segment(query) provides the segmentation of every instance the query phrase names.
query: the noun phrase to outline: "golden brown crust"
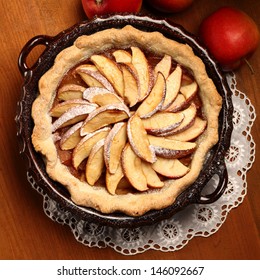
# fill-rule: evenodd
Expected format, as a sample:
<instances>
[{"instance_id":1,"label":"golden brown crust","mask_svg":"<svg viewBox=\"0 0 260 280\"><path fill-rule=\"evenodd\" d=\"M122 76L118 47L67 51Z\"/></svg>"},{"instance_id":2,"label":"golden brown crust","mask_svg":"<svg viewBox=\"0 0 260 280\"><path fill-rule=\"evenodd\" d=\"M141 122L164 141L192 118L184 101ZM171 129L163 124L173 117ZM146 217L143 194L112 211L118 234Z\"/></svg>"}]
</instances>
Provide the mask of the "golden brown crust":
<instances>
[{"instance_id":1,"label":"golden brown crust","mask_svg":"<svg viewBox=\"0 0 260 280\"><path fill-rule=\"evenodd\" d=\"M222 100L216 89L214 84L208 76L206 72L204 63L195 55L190 47L166 38L161 34L157 32L147 33L136 29L130 26L127 26L121 29L112 29L101 31L92 35L79 37L72 46L64 50L58 55L52 68L41 77L39 84L39 88L40 94L35 101L32 108L32 115L35 125L32 136L32 140L36 151L40 152L45 158L47 172L52 179L58 181L68 189L71 195L71 199L77 204L92 207L104 213L111 213L115 211L120 211L132 216L139 216L152 209L161 209L172 204L177 196L188 186L196 180L202 167L207 152L218 140L218 116L222 104ZM70 69L93 54L98 53L115 48L127 48L136 46L156 53L161 56L168 54L175 61L190 71L198 84L200 89L200 97L202 101L203 112L208 124L204 133L199 139L198 147L194 154L189 173L180 179L167 181L164 187L159 190L153 189L146 192L138 193L130 193L122 195L112 195L103 187L93 187L75 177L71 174L66 166L61 163L53 140L52 127L52 119L49 113L51 108L56 94L56 90L62 78L66 73Z\"/></svg>"}]
</instances>

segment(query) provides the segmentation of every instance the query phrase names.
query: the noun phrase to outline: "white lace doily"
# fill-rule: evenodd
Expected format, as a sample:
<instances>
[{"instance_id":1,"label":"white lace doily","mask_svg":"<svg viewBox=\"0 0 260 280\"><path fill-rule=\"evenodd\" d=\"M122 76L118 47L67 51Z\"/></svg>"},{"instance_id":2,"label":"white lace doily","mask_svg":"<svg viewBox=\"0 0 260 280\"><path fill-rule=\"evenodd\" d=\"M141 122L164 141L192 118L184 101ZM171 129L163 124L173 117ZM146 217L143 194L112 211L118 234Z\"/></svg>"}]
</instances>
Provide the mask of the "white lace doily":
<instances>
[{"instance_id":1,"label":"white lace doily","mask_svg":"<svg viewBox=\"0 0 260 280\"><path fill-rule=\"evenodd\" d=\"M56 222L67 225L71 228L76 240L90 247L100 247L98 248L110 247L120 253L127 255L133 255L151 249L163 251L172 251L181 249L193 238L197 236L202 236L207 237L216 232L224 222L230 210L241 204L247 192L246 174L253 164L255 157L255 144L251 134L251 128L254 122L256 115L255 110L247 96L236 88L236 78L233 73L226 76L233 94L232 99L234 107L233 121L234 127L232 135L230 147L225 159L228 173L228 185L226 190L219 200L212 204L203 204L191 205L171 218L160 222L154 225L130 229L117 229L77 220L71 213L62 208L54 201L47 196L35 183L32 177L28 173L28 180L36 190L42 194L43 198L43 207L46 215Z\"/></svg>"}]
</instances>

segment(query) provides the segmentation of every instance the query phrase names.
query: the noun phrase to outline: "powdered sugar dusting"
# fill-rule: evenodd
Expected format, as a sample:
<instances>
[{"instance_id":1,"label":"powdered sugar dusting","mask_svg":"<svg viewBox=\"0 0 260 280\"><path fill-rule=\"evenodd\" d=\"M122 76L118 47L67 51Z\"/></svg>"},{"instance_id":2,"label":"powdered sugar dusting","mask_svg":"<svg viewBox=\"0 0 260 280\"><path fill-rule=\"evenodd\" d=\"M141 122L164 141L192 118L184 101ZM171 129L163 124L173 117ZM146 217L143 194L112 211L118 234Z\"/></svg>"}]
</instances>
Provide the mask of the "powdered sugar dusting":
<instances>
[{"instance_id":1,"label":"powdered sugar dusting","mask_svg":"<svg viewBox=\"0 0 260 280\"><path fill-rule=\"evenodd\" d=\"M83 98L89 100L91 103L91 98L97 94L105 94L110 93L112 92L107 89L108 88L97 87L90 87L86 89L85 89L83 93Z\"/></svg>"},{"instance_id":2,"label":"powdered sugar dusting","mask_svg":"<svg viewBox=\"0 0 260 280\"><path fill-rule=\"evenodd\" d=\"M52 132L55 132L57 129L61 127L68 122L68 121L80 116L86 116L90 113L96 109L96 106L91 105L89 104L90 105L85 105L75 106L67 111L53 123L52 128Z\"/></svg>"}]
</instances>

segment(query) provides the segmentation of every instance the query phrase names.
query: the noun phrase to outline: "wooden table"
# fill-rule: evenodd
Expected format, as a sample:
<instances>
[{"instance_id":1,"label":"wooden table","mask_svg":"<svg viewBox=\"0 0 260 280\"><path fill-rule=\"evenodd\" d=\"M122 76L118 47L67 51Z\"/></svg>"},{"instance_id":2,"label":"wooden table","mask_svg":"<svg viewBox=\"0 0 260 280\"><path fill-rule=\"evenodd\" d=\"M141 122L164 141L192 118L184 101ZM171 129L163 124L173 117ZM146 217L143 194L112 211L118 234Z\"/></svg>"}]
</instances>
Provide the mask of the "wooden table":
<instances>
[{"instance_id":1,"label":"wooden table","mask_svg":"<svg viewBox=\"0 0 260 280\"><path fill-rule=\"evenodd\" d=\"M26 177L26 169L23 161L19 154L16 135L16 125L14 120L16 112L16 104L20 97L20 92L23 80L17 66L17 59L20 51L26 42L35 35L43 34L54 35L76 23L86 19L82 9L80 0L46 0L42 1L34 0L6 1L0 0L1 51L0 66L1 105L0 118L1 122L0 137L0 225L0 259L259 259L260 255L259 237L260 221L260 209L259 205L260 193L260 152L257 148L255 163L247 175L248 192L242 204L237 208L232 210L224 224L216 233L209 237L197 237L192 240L180 251L166 253L152 250L133 256L124 256L109 248L102 249L86 247L76 241L68 227L54 222L45 215L42 208L42 197L30 187ZM246 1L230 0L226 1L222 0L215 1L197 0L189 10L180 14L168 16L174 21L181 24L190 32L197 33L199 24L204 17L221 6L228 4L246 11L260 26L260 5L259 1L250 0ZM245 66L236 71L238 89L247 94L258 113L260 113L259 95L260 91L260 46L251 59L250 62L255 71L255 75L251 74L249 68ZM252 134L257 146L260 145L260 136L259 131L260 121L257 119L252 130ZM33 63L42 50L38 47L30 56L28 64ZM147 6L142 9L147 10Z\"/></svg>"}]
</instances>

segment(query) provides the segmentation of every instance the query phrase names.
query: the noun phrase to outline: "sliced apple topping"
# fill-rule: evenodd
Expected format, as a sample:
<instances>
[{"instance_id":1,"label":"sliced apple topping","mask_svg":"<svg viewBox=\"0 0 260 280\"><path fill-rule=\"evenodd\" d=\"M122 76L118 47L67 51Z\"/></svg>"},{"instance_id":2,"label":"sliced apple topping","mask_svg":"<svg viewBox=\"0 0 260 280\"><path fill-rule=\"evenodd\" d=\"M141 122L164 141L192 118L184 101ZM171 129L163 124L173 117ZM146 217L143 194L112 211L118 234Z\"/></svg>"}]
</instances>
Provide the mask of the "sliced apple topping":
<instances>
[{"instance_id":1,"label":"sliced apple topping","mask_svg":"<svg viewBox=\"0 0 260 280\"><path fill-rule=\"evenodd\" d=\"M89 104L87 105L83 105L75 106L71 108L64 113L55 121L54 122L52 126L52 130L54 133L57 129L74 124L85 119L86 119L87 115L96 109L96 106L94 106Z\"/></svg>"},{"instance_id":2,"label":"sliced apple topping","mask_svg":"<svg viewBox=\"0 0 260 280\"><path fill-rule=\"evenodd\" d=\"M65 84L64 86L60 87L57 93L57 98L60 100L80 99L82 99L82 95L84 91L86 88L82 86L75 84Z\"/></svg>"},{"instance_id":3,"label":"sliced apple topping","mask_svg":"<svg viewBox=\"0 0 260 280\"><path fill-rule=\"evenodd\" d=\"M98 106L90 103L85 100L79 99L73 99L69 100L59 103L50 110L50 115L53 117L59 117L67 111L72 108L76 106L84 105L88 105L94 108L93 109L93 110L97 108Z\"/></svg>"},{"instance_id":4,"label":"sliced apple topping","mask_svg":"<svg viewBox=\"0 0 260 280\"><path fill-rule=\"evenodd\" d=\"M166 80L166 92L165 99L162 106L161 110L164 110L168 108L174 101L179 92L181 85L182 69L179 64L177 66L174 71L170 74Z\"/></svg>"},{"instance_id":5,"label":"sliced apple topping","mask_svg":"<svg viewBox=\"0 0 260 280\"><path fill-rule=\"evenodd\" d=\"M108 90L104 88L94 87L88 87L83 93L83 98L87 100L92 103L94 103L100 106L104 106L106 105L120 103L124 103L122 99L115 93Z\"/></svg>"},{"instance_id":6,"label":"sliced apple topping","mask_svg":"<svg viewBox=\"0 0 260 280\"><path fill-rule=\"evenodd\" d=\"M132 53L132 61L131 61L137 72L140 83L140 100L138 101L142 101L149 93L152 85L152 80L150 72L149 65L147 59L145 55L141 49L137 47L131 47Z\"/></svg>"},{"instance_id":7,"label":"sliced apple topping","mask_svg":"<svg viewBox=\"0 0 260 280\"><path fill-rule=\"evenodd\" d=\"M114 61L107 57L103 55L92 55L90 59L95 65L103 76L107 78L107 79L111 84L115 90L119 95L119 96L123 97L124 91L124 84L123 77L122 73L117 65Z\"/></svg>"},{"instance_id":8,"label":"sliced apple topping","mask_svg":"<svg viewBox=\"0 0 260 280\"><path fill-rule=\"evenodd\" d=\"M107 78L102 75L97 68L97 67L91 64L85 64L76 68L76 72L80 75L83 81L90 87L103 87L107 89L112 92L114 91L114 89L110 82L107 79Z\"/></svg>"},{"instance_id":9,"label":"sliced apple topping","mask_svg":"<svg viewBox=\"0 0 260 280\"><path fill-rule=\"evenodd\" d=\"M105 166L103 152L104 154L104 143L105 139L101 139L93 146L91 150L87 161L86 168L86 174L85 172L87 182L91 185L93 186L101 176L102 173Z\"/></svg>"},{"instance_id":10,"label":"sliced apple topping","mask_svg":"<svg viewBox=\"0 0 260 280\"><path fill-rule=\"evenodd\" d=\"M180 87L180 90L176 98L172 104L165 110L171 112L176 112L184 109L190 105L190 103L195 97L198 91L198 85L196 81L194 81L188 84L186 84L186 83Z\"/></svg>"},{"instance_id":11,"label":"sliced apple topping","mask_svg":"<svg viewBox=\"0 0 260 280\"><path fill-rule=\"evenodd\" d=\"M110 173L107 168L106 173L106 187L109 193L113 195L117 194L116 193L117 188L119 184L119 183L124 176L124 175L123 171L122 166L120 161L118 167L114 173Z\"/></svg>"},{"instance_id":12,"label":"sliced apple topping","mask_svg":"<svg viewBox=\"0 0 260 280\"><path fill-rule=\"evenodd\" d=\"M105 88L101 87L97 87L93 86L94 87L89 87L85 89L82 96L84 100L85 99L91 102L92 102L92 96L95 96L97 94L104 94L111 93L115 92L113 90L112 92Z\"/></svg>"},{"instance_id":13,"label":"sliced apple topping","mask_svg":"<svg viewBox=\"0 0 260 280\"><path fill-rule=\"evenodd\" d=\"M117 63L131 63L132 59L132 57L130 53L128 51L124 50L117 50L113 52L113 55Z\"/></svg>"},{"instance_id":14,"label":"sliced apple topping","mask_svg":"<svg viewBox=\"0 0 260 280\"><path fill-rule=\"evenodd\" d=\"M146 118L150 117L158 111L161 110L163 104L165 99L166 89L166 84L164 76L159 72L157 76L157 78L153 87L150 93L147 97L141 104L138 108L136 112L140 117L141 118Z\"/></svg>"},{"instance_id":15,"label":"sliced apple topping","mask_svg":"<svg viewBox=\"0 0 260 280\"><path fill-rule=\"evenodd\" d=\"M146 178L148 186L152 188L162 188L164 186L164 182L162 181L161 180L153 168L151 163L148 163L143 161L142 164L142 170Z\"/></svg>"},{"instance_id":16,"label":"sliced apple topping","mask_svg":"<svg viewBox=\"0 0 260 280\"><path fill-rule=\"evenodd\" d=\"M114 174L118 168L120 164L121 155L123 148L124 148L127 141L127 124L123 122L116 123L113 127L106 138L104 148L104 157L106 166L108 171L112 174Z\"/></svg>"},{"instance_id":17,"label":"sliced apple topping","mask_svg":"<svg viewBox=\"0 0 260 280\"><path fill-rule=\"evenodd\" d=\"M100 107L88 115L83 124L80 132L82 136L86 135L88 133L96 131L96 130L109 125L114 124L130 117L130 113L127 107L123 104L110 104L112 105L107 105Z\"/></svg>"},{"instance_id":18,"label":"sliced apple topping","mask_svg":"<svg viewBox=\"0 0 260 280\"><path fill-rule=\"evenodd\" d=\"M137 72L133 65L131 63L121 64L121 69L123 74L124 84L126 85L124 89L124 99L126 103L130 107L134 106L139 101L140 97L140 86Z\"/></svg>"},{"instance_id":19,"label":"sliced apple topping","mask_svg":"<svg viewBox=\"0 0 260 280\"><path fill-rule=\"evenodd\" d=\"M170 73L171 68L172 64L172 59L169 55L165 55L160 62L158 62L154 69L154 76L157 76L158 72L161 72L166 79L167 79Z\"/></svg>"},{"instance_id":20,"label":"sliced apple topping","mask_svg":"<svg viewBox=\"0 0 260 280\"><path fill-rule=\"evenodd\" d=\"M152 164L153 169L158 173L169 178L171 178L176 179L184 176L189 172L189 168L183 164L177 159L171 159L158 157L156 162Z\"/></svg>"},{"instance_id":21,"label":"sliced apple topping","mask_svg":"<svg viewBox=\"0 0 260 280\"><path fill-rule=\"evenodd\" d=\"M174 101L165 111L170 112L177 112L181 110L186 107L189 103L186 102L186 98L185 97L182 93L178 93L178 95L177 95L175 100Z\"/></svg>"},{"instance_id":22,"label":"sliced apple topping","mask_svg":"<svg viewBox=\"0 0 260 280\"><path fill-rule=\"evenodd\" d=\"M129 120L127 126L127 133L129 141L133 150L136 154L139 157L146 161L151 163L156 161L156 159L154 151L151 147L150 143L149 142L147 133L143 125L142 121L139 117L138 115L134 114Z\"/></svg>"},{"instance_id":23,"label":"sliced apple topping","mask_svg":"<svg viewBox=\"0 0 260 280\"><path fill-rule=\"evenodd\" d=\"M182 86L181 85L180 91L184 96L186 100L186 102L190 102L195 96L197 92L198 88L198 85L196 81L193 81L192 83Z\"/></svg>"},{"instance_id":24,"label":"sliced apple topping","mask_svg":"<svg viewBox=\"0 0 260 280\"><path fill-rule=\"evenodd\" d=\"M188 75L190 74L184 72L182 76L182 79L181 86L183 86L191 84L194 80L191 76L192 75Z\"/></svg>"},{"instance_id":25,"label":"sliced apple topping","mask_svg":"<svg viewBox=\"0 0 260 280\"><path fill-rule=\"evenodd\" d=\"M83 123L83 121L81 121L70 127L62 136L60 140L60 146L62 150L70 150L75 148L80 141L81 140L80 129Z\"/></svg>"},{"instance_id":26,"label":"sliced apple topping","mask_svg":"<svg viewBox=\"0 0 260 280\"><path fill-rule=\"evenodd\" d=\"M180 158L188 155L192 153L196 148L197 144L194 142L181 141L170 139L164 137L160 137L149 135L148 138L150 143L154 150L156 154L157 155L166 158Z\"/></svg>"},{"instance_id":27,"label":"sliced apple topping","mask_svg":"<svg viewBox=\"0 0 260 280\"><path fill-rule=\"evenodd\" d=\"M172 139L180 141L191 141L195 139L201 135L204 131L205 130L208 122L198 117L196 117L194 122L189 128L171 136L168 136L167 139Z\"/></svg>"},{"instance_id":28,"label":"sliced apple topping","mask_svg":"<svg viewBox=\"0 0 260 280\"><path fill-rule=\"evenodd\" d=\"M197 111L196 105L193 103L191 103L189 107L186 109L182 111L181 111L184 116L184 118L182 122L179 126L172 130L168 132L163 133L159 134L162 136L166 136L173 135L177 133L181 132L187 129L191 126L192 126L194 122L196 117Z\"/></svg>"},{"instance_id":29,"label":"sliced apple topping","mask_svg":"<svg viewBox=\"0 0 260 280\"><path fill-rule=\"evenodd\" d=\"M173 61L171 57L166 54L159 58L154 58L154 54L146 53L136 46L126 49L112 50L106 54L97 54L93 55L71 70L67 75L73 75L72 79L68 78L62 81L50 110L50 115L53 119L52 127L53 137L61 161L68 166L73 175L93 186L105 181L107 192L112 195L120 195L128 193L142 192L156 188L163 188L166 180L181 178L189 172L192 159L192 154L197 148L197 139L206 130L207 121L202 118L198 84L192 76L180 65ZM70 83L75 80L75 84Z\"/></svg>"},{"instance_id":30,"label":"sliced apple topping","mask_svg":"<svg viewBox=\"0 0 260 280\"><path fill-rule=\"evenodd\" d=\"M83 160L87 158L88 157L93 146L100 140L105 138L108 134L110 130L110 128L106 127L91 133L90 133L83 138L81 140L78 144L73 151L72 158L72 162L75 169L77 169Z\"/></svg>"},{"instance_id":31,"label":"sliced apple topping","mask_svg":"<svg viewBox=\"0 0 260 280\"><path fill-rule=\"evenodd\" d=\"M123 171L126 177L129 181L133 187L139 191L144 191L148 190L147 181L145 176L142 170L142 162L141 158L137 156L135 152L132 149L130 144L128 142L125 147L122 154L122 165Z\"/></svg>"},{"instance_id":32,"label":"sliced apple topping","mask_svg":"<svg viewBox=\"0 0 260 280\"><path fill-rule=\"evenodd\" d=\"M166 112L157 112L151 117L146 119L142 119L142 122L146 131L150 134L158 135L172 131L180 125L184 118L184 114L181 112L176 113Z\"/></svg>"}]
</instances>

